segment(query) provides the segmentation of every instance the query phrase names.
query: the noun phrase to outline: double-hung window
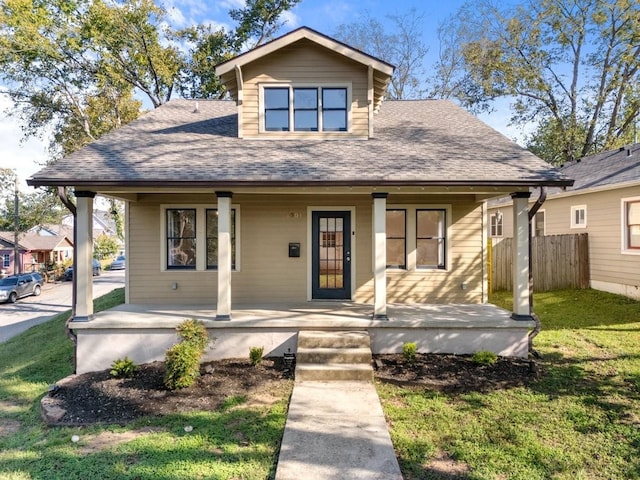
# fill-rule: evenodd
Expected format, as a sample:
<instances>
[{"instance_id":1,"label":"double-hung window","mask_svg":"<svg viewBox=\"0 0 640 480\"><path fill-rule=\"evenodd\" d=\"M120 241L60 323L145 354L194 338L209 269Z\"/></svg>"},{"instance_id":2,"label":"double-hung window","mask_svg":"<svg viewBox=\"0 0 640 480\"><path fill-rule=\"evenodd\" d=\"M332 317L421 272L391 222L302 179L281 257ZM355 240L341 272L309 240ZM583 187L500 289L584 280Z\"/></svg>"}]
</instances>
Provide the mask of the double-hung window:
<instances>
[{"instance_id":1,"label":"double-hung window","mask_svg":"<svg viewBox=\"0 0 640 480\"><path fill-rule=\"evenodd\" d=\"M622 220L623 230L623 251L630 253L640 253L640 198L634 198L630 199L623 199L622 204L623 222Z\"/></svg>"},{"instance_id":2,"label":"double-hung window","mask_svg":"<svg viewBox=\"0 0 640 480\"><path fill-rule=\"evenodd\" d=\"M490 215L490 237L503 237L503 215L500 211Z\"/></svg>"},{"instance_id":3,"label":"double-hung window","mask_svg":"<svg viewBox=\"0 0 640 480\"><path fill-rule=\"evenodd\" d=\"M3 254L3 268L6 268L10 267L11 263L11 255L9 254Z\"/></svg>"},{"instance_id":4,"label":"double-hung window","mask_svg":"<svg viewBox=\"0 0 640 480\"><path fill-rule=\"evenodd\" d=\"M587 214L586 205L580 205L576 206L571 206L571 228L585 228L587 224Z\"/></svg>"},{"instance_id":5,"label":"double-hung window","mask_svg":"<svg viewBox=\"0 0 640 480\"><path fill-rule=\"evenodd\" d=\"M416 212L416 268L428 268L445 269L446 261L445 257L446 247L446 210L442 209L418 209Z\"/></svg>"},{"instance_id":6,"label":"double-hung window","mask_svg":"<svg viewBox=\"0 0 640 480\"><path fill-rule=\"evenodd\" d=\"M292 131L301 132L348 132L348 87L282 86L263 86L262 91L262 100L264 119L263 131L274 132Z\"/></svg>"},{"instance_id":7,"label":"double-hung window","mask_svg":"<svg viewBox=\"0 0 640 480\"><path fill-rule=\"evenodd\" d=\"M165 268L169 270L214 270L218 268L218 211L214 205L210 208L206 205L194 205L186 207L179 207L169 206L163 207L164 231ZM233 270L238 270L239 266L238 255L239 215L238 206L232 206L231 211L231 261Z\"/></svg>"}]
</instances>

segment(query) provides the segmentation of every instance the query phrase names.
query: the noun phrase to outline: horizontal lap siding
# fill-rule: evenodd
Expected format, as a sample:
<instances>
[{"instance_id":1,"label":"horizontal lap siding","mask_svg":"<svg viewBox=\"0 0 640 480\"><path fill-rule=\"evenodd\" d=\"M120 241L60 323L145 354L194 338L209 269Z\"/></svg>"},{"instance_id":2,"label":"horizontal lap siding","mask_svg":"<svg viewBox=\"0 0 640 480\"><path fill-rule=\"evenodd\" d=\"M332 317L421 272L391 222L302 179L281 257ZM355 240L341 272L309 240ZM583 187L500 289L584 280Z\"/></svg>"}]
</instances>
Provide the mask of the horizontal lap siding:
<instances>
[{"instance_id":1,"label":"horizontal lap siding","mask_svg":"<svg viewBox=\"0 0 640 480\"><path fill-rule=\"evenodd\" d=\"M239 248L241 269L232 273L232 301L234 305L246 304L305 301L307 297L308 277L307 267L311 246L307 243L308 206L331 209L330 207L355 207L355 236L351 237L355 248L356 276L354 280L355 301L371 302L373 298L372 263L372 201L369 195L314 196L308 195L238 195L233 197L232 204L239 205L240 231ZM130 205L130 299L131 303L215 304L217 292L217 271L161 271L160 204L181 204L175 197L153 198ZM453 203L450 229L450 271L420 270L412 272L388 271L388 298L390 302L428 302L432 303L459 302L480 303L482 290L482 266L481 209L474 204ZM428 197L400 198L424 205L444 203L444 198ZM301 243L301 258L288 258L288 246L290 242ZM212 200L210 196L192 196L183 203L200 204ZM175 281L179 285L176 291L170 287ZM460 287L464 281L466 289Z\"/></svg>"},{"instance_id":2,"label":"horizontal lap siding","mask_svg":"<svg viewBox=\"0 0 640 480\"><path fill-rule=\"evenodd\" d=\"M334 84L348 81L352 86L351 94L352 128L351 135L368 136L367 67L303 40L264 57L244 67L243 72L244 89L243 94L243 137L268 136L271 132L259 134L259 83L268 82L281 82L287 84L305 83L315 85ZM288 132L287 136L299 136L316 139L326 137L344 137L345 133L302 133Z\"/></svg>"}]
</instances>

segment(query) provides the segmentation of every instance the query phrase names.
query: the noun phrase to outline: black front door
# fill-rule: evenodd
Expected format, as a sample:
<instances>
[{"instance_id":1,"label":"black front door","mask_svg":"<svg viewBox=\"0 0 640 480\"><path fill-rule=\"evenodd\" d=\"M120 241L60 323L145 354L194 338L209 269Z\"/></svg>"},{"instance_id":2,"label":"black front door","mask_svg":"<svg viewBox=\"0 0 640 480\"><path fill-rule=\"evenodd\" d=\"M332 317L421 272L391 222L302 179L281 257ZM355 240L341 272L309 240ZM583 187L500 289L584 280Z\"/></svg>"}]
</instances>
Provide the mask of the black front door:
<instances>
[{"instance_id":1,"label":"black front door","mask_svg":"<svg viewBox=\"0 0 640 480\"><path fill-rule=\"evenodd\" d=\"M351 299L351 239L350 212L340 211L317 211L312 213L312 295L313 299Z\"/></svg>"}]
</instances>

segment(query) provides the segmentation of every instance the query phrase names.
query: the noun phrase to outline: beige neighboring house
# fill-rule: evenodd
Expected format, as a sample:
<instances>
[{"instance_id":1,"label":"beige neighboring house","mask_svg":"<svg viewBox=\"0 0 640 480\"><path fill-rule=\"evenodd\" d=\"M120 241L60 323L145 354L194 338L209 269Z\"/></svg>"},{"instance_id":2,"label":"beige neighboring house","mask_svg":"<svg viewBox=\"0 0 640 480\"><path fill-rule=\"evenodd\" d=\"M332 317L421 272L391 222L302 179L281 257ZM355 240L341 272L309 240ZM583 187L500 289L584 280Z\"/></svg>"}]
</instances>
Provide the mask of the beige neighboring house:
<instances>
[{"instance_id":1,"label":"beige neighboring house","mask_svg":"<svg viewBox=\"0 0 640 480\"><path fill-rule=\"evenodd\" d=\"M517 196L517 220L524 228L530 187L571 185L569 179L448 100L383 101L394 67L308 28L300 28L222 64L215 68L232 100L214 101L173 100L37 173L27 181L34 186L69 186L76 191L78 228L76 317L70 325L77 335L77 372L108 368L113 360L127 355L137 362L159 360L175 340L175 326L187 318L201 319L216 339L206 358L247 357L250 346L263 346L267 356L296 350L300 330L368 331L374 353L400 352L404 341L415 341L420 351L466 353L490 349L502 355L527 356L529 332L533 327L528 291L528 235L519 235L513 312L487 304L485 200L508 194ZM90 253L93 198L97 193L126 201L126 304L98 314L93 313Z\"/></svg>"},{"instance_id":2,"label":"beige neighboring house","mask_svg":"<svg viewBox=\"0 0 640 480\"><path fill-rule=\"evenodd\" d=\"M563 166L560 171L576 181L573 186L562 189L548 189L546 200L536 216L532 230L539 235L550 235L580 233L587 233L589 238L590 284L592 288L640 299L640 143L587 157ZM496 239L513 236L512 203L504 199L489 203L488 235ZM530 201L535 201L539 194L534 192Z\"/></svg>"}]
</instances>

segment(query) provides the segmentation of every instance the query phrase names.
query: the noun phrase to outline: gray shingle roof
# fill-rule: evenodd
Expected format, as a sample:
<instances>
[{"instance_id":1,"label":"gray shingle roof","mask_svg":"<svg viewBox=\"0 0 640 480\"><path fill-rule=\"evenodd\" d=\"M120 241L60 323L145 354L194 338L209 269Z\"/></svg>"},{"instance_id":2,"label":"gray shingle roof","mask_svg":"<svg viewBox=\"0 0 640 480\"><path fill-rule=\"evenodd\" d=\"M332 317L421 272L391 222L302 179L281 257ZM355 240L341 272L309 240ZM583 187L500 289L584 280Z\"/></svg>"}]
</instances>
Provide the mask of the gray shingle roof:
<instances>
[{"instance_id":1,"label":"gray shingle roof","mask_svg":"<svg viewBox=\"0 0 640 480\"><path fill-rule=\"evenodd\" d=\"M583 158L579 161L564 165L560 170L566 175L575 179L575 185L567 190L581 190L608 186L636 181L640 183L640 142L630 146L604 152Z\"/></svg>"},{"instance_id":2,"label":"gray shingle roof","mask_svg":"<svg viewBox=\"0 0 640 480\"><path fill-rule=\"evenodd\" d=\"M308 184L365 185L391 184L448 185L554 185L571 183L568 179L539 158L523 149L464 110L446 100L386 101L375 118L375 138L369 140L355 139L334 140L284 139L238 139L236 105L229 101L199 101L196 113L194 100L173 100L37 173L28 181L32 185L198 185L224 186L253 184L272 185Z\"/></svg>"}]
</instances>

